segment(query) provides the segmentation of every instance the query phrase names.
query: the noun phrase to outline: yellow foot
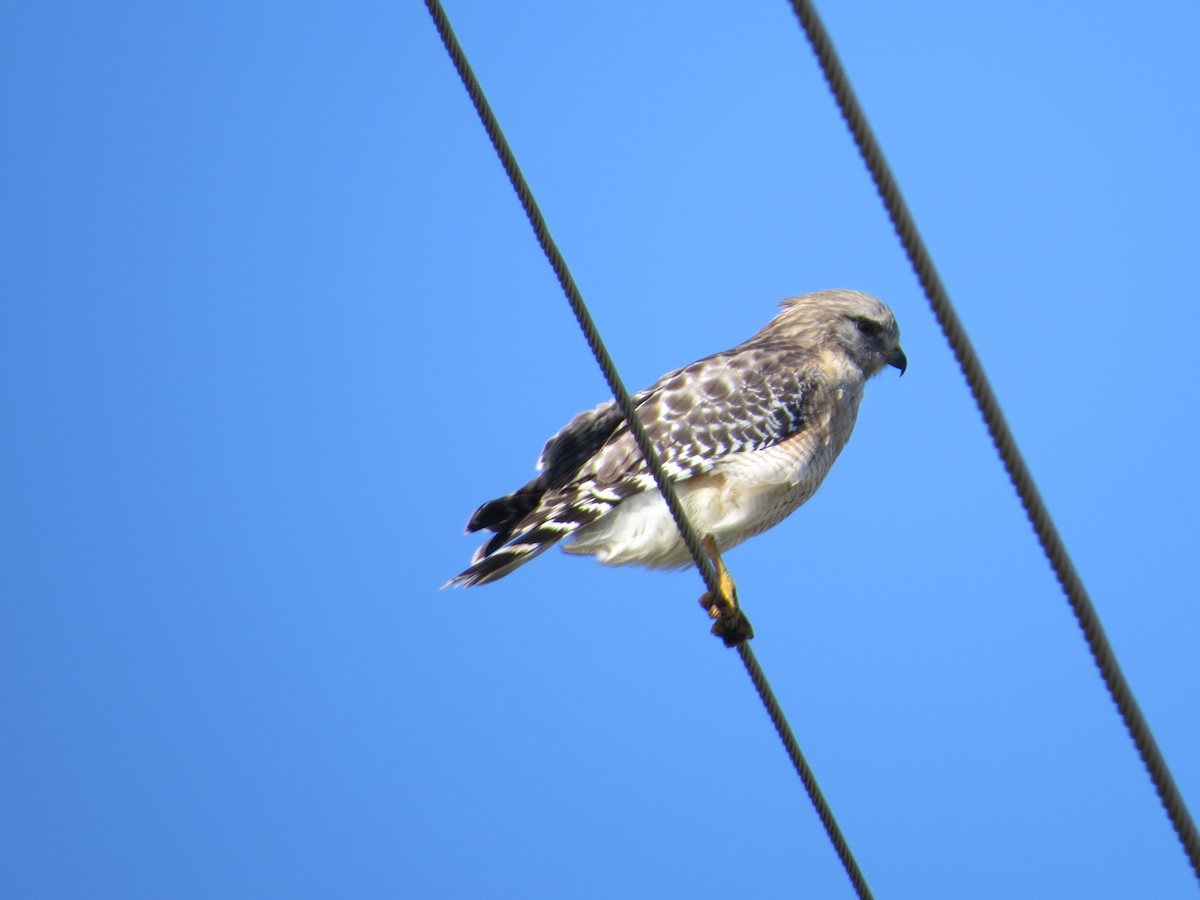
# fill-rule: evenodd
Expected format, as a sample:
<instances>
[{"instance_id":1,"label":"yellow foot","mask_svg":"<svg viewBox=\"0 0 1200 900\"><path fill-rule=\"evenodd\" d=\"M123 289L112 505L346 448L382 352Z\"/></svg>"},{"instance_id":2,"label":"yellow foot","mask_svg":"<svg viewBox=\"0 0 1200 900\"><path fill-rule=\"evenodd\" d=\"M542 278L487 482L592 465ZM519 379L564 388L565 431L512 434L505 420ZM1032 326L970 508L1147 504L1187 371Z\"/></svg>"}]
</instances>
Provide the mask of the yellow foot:
<instances>
[{"instance_id":1,"label":"yellow foot","mask_svg":"<svg viewBox=\"0 0 1200 900\"><path fill-rule=\"evenodd\" d=\"M722 639L726 647L736 646L754 637L752 625L739 608L736 587L730 574L721 556L714 537L710 534L704 538L703 545L715 567L718 579L718 591L705 593L700 599L701 606L707 610L711 618L715 620L711 632Z\"/></svg>"}]
</instances>

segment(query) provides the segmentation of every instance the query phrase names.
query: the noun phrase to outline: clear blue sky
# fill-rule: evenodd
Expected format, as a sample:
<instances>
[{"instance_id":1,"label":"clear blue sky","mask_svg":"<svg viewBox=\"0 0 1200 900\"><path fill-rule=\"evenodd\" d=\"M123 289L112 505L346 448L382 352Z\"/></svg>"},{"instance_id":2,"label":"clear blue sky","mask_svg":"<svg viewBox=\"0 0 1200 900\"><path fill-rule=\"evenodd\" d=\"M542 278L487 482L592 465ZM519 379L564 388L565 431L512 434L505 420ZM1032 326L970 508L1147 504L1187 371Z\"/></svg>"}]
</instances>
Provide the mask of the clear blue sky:
<instances>
[{"instance_id":1,"label":"clear blue sky","mask_svg":"<svg viewBox=\"0 0 1200 900\"><path fill-rule=\"evenodd\" d=\"M476 504L524 482L547 435L607 391L420 3L7 4L0 13L0 256L0 547L0 894L9 897L852 897L851 890L734 654L708 636L696 574L611 570L554 552L493 587L439 593L476 546L461 530ZM879 898L1196 897L1196 884L990 445L984 429L786 4L449 4L449 12L630 387L749 336L787 295L834 286L872 291L897 311L911 368L871 383L854 438L818 497L786 523L728 556L759 637L755 649ZM822 12L1183 792L1200 812L1200 691L1195 287L1200 6L1193 4L826 3Z\"/></svg>"}]
</instances>

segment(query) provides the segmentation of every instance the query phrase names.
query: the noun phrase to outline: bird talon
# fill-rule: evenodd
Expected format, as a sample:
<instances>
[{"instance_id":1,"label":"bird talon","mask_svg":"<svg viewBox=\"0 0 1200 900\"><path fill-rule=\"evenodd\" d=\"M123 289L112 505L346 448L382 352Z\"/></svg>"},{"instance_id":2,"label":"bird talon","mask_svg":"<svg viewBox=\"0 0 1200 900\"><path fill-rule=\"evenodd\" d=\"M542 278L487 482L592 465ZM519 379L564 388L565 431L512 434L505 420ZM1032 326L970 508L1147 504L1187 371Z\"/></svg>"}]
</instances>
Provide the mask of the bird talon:
<instances>
[{"instance_id":1,"label":"bird talon","mask_svg":"<svg viewBox=\"0 0 1200 900\"><path fill-rule=\"evenodd\" d=\"M711 633L721 638L725 645L730 648L754 637L752 626L739 607L736 586L721 556L715 538L710 534L705 537L703 543L705 550L715 566L718 582L718 590L706 592L700 599L700 603L714 621Z\"/></svg>"}]
</instances>

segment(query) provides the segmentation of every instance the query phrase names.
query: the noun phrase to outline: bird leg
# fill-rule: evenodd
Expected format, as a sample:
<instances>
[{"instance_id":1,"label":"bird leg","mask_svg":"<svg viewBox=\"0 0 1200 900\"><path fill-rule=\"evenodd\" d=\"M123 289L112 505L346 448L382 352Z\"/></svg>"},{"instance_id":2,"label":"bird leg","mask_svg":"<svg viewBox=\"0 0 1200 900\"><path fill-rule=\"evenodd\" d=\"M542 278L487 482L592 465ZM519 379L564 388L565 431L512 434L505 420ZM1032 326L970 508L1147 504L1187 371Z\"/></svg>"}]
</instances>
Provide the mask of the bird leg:
<instances>
[{"instance_id":1,"label":"bird leg","mask_svg":"<svg viewBox=\"0 0 1200 900\"><path fill-rule=\"evenodd\" d=\"M715 566L718 580L718 591L705 593L700 599L700 604L714 620L711 633L721 638L727 647L732 647L754 637L753 628L738 605L736 586L722 558L714 536L710 534L703 539L704 548Z\"/></svg>"}]
</instances>

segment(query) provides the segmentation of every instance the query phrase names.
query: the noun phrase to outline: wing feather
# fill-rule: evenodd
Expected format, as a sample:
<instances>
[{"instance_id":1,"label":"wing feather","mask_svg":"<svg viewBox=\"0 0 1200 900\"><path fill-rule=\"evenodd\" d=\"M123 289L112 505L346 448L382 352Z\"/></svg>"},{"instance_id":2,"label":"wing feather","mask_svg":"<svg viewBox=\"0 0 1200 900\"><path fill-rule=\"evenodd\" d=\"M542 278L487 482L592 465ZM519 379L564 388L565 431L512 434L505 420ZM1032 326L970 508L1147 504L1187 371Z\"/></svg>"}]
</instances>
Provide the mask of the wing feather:
<instances>
[{"instance_id":1,"label":"wing feather","mask_svg":"<svg viewBox=\"0 0 1200 900\"><path fill-rule=\"evenodd\" d=\"M813 357L791 349L763 346L733 350L711 356L666 375L648 391L639 407L639 416L673 480L681 480L710 470L727 455L766 449L797 434L812 417L816 382ZM622 419L603 446L580 469L571 483L604 489L632 480L642 491L653 486L653 480L626 424Z\"/></svg>"},{"instance_id":2,"label":"wing feather","mask_svg":"<svg viewBox=\"0 0 1200 900\"><path fill-rule=\"evenodd\" d=\"M709 471L729 455L767 449L801 432L813 416L817 381L815 357L791 347L759 343L713 355L664 375L654 386L633 396L640 417L671 479L677 482ZM472 519L468 530L487 528L497 532L478 552L472 566L452 580L452 584L479 584L497 579L609 511L629 496L657 488L625 420L612 400L577 416L547 442L539 462L540 475L518 491L482 506Z\"/></svg>"}]
</instances>

